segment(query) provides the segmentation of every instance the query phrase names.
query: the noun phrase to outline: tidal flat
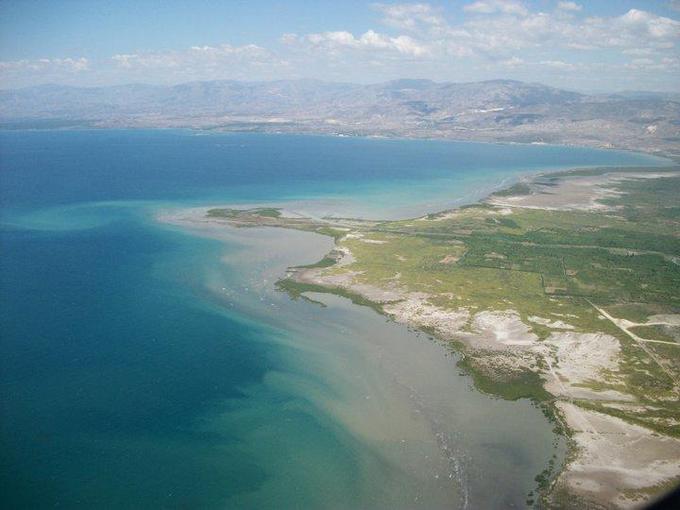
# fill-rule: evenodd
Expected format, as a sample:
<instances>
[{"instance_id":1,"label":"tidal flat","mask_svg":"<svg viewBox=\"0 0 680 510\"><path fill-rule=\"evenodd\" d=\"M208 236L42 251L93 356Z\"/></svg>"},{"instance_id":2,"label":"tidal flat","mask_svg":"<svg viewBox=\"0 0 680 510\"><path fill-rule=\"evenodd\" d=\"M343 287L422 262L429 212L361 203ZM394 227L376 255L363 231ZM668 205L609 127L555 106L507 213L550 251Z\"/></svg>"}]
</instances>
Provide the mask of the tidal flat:
<instances>
[{"instance_id":1,"label":"tidal flat","mask_svg":"<svg viewBox=\"0 0 680 510\"><path fill-rule=\"evenodd\" d=\"M307 300L293 300L276 288L277 281L290 265L315 261L333 247L328 238L311 233L269 228L248 229L230 228L220 222L206 221L179 213L162 214L158 220L176 225L194 235L213 237L237 250L221 258L229 275L242 275L240 283L215 280L210 283L216 299L285 334L281 341L286 347L285 372L268 374L264 382L270 391L307 402L305 408L324 423L332 423L352 453L357 486L352 500L344 500L326 489L325 483L338 487L345 477L332 458L316 458L314 466L329 477L316 491L323 501L298 501L315 506L345 508L353 506L377 508L464 508L522 506L538 488L535 476L563 459L564 444L538 406L527 400L512 403L477 391L470 376L456 366L460 358L449 346L436 341L432 336L386 319L368 307L358 307L347 298L326 294L306 293ZM296 460L310 445L285 447L286 439L279 434L258 444L258 457L273 451L289 451L290 457L278 459L272 468L272 485L233 503L261 506L271 497L286 491L292 476L308 483L309 471ZM489 492L488 484L493 483L496 489ZM287 439L295 444L297 435Z\"/></svg>"}]
</instances>

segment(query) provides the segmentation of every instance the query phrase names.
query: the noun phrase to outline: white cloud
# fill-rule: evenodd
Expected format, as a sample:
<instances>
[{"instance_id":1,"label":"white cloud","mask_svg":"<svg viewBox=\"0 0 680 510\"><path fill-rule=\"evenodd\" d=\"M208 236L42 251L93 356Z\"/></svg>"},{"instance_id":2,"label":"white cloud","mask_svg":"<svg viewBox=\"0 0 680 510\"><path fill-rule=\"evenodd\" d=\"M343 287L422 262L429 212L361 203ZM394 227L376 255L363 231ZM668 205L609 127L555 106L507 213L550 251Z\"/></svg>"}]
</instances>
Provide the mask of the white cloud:
<instances>
[{"instance_id":1,"label":"white cloud","mask_svg":"<svg viewBox=\"0 0 680 510\"><path fill-rule=\"evenodd\" d=\"M553 12L530 11L524 4L516 1L480 0L464 5L465 18L456 23L449 22L443 15L444 11L422 3L373 6L382 14L382 22L392 29L384 31L370 30L359 36L343 30L302 35L286 34L281 40L301 55L307 55L321 66L325 57L335 71L343 68L356 73L365 68L397 71L401 76L406 68L410 74L421 68L414 67L416 61L429 70L428 76L438 78L442 71L452 73L463 66L474 69L519 72L530 68L539 74L593 69L595 59L603 61L596 68L604 73L631 70L631 62L621 63L615 56L646 57L653 53L657 56L657 64L663 64L662 58L677 54L680 22L639 9L632 9L617 16L605 17L578 17L573 14L583 9L579 3L566 1L557 4ZM639 68L643 63L632 64Z\"/></svg>"},{"instance_id":2,"label":"white cloud","mask_svg":"<svg viewBox=\"0 0 680 510\"><path fill-rule=\"evenodd\" d=\"M254 44L236 45L200 45L173 51L119 53L104 61L89 62L83 58L44 59L0 62L0 78L5 86L16 77L40 77L42 81L76 82L75 76L99 77L101 81L140 81L173 82L222 78L259 80L272 78L311 77L357 81L372 81L400 76L427 77L437 79L473 79L487 72L486 78L510 76L522 79L540 80L542 76L558 76L567 71L592 71L597 68L603 81L617 73L626 76L652 69L666 76L669 83L678 68L680 21L638 9L631 9L614 16L587 16L588 5L569 1L555 2L555 9L544 12L528 8L528 4L514 0L470 0L449 20L445 7L435 7L425 3L377 4L373 7L383 28L375 27L360 33L342 29L304 34L283 33L276 49L268 49Z\"/></svg>"},{"instance_id":3,"label":"white cloud","mask_svg":"<svg viewBox=\"0 0 680 510\"><path fill-rule=\"evenodd\" d=\"M291 44L295 43L298 39L298 38L297 34L293 33L284 33L281 37L280 41L284 44Z\"/></svg>"},{"instance_id":4,"label":"white cloud","mask_svg":"<svg viewBox=\"0 0 680 510\"><path fill-rule=\"evenodd\" d=\"M526 16L528 12L527 8L522 3L511 0L480 0L464 6L463 8L465 12L481 14L492 14L499 13L522 16Z\"/></svg>"},{"instance_id":5,"label":"white cloud","mask_svg":"<svg viewBox=\"0 0 680 510\"><path fill-rule=\"evenodd\" d=\"M632 9L620 16L612 18L603 18L597 17L587 18L582 26L577 27L582 41L585 41L594 47L605 48L618 48L622 50L643 47L653 47L661 50L674 48L680 36L680 22L669 18L656 15L648 12L635 9Z\"/></svg>"},{"instance_id":6,"label":"white cloud","mask_svg":"<svg viewBox=\"0 0 680 510\"><path fill-rule=\"evenodd\" d=\"M577 12L582 10L582 5L575 3L577 2L569 1L559 1L557 7L559 9L565 11Z\"/></svg>"},{"instance_id":7,"label":"white cloud","mask_svg":"<svg viewBox=\"0 0 680 510\"><path fill-rule=\"evenodd\" d=\"M415 30L422 26L431 27L437 27L445 24L445 21L438 11L428 4L419 3L417 4L390 4L392 5L377 4L373 7L384 15L382 22L386 25L399 29L406 30Z\"/></svg>"},{"instance_id":8,"label":"white cloud","mask_svg":"<svg viewBox=\"0 0 680 510\"><path fill-rule=\"evenodd\" d=\"M561 70L573 70L576 66L573 64L569 63L559 60L546 60L539 62L541 66L542 65Z\"/></svg>"},{"instance_id":9,"label":"white cloud","mask_svg":"<svg viewBox=\"0 0 680 510\"><path fill-rule=\"evenodd\" d=\"M633 59L624 66L628 69L635 71L675 71L680 70L680 59L676 57L665 57L658 60L650 59L652 58L637 58Z\"/></svg>"},{"instance_id":10,"label":"white cloud","mask_svg":"<svg viewBox=\"0 0 680 510\"><path fill-rule=\"evenodd\" d=\"M85 57L67 57L63 58L51 58L27 59L8 61L0 61L0 87L18 87L48 82L63 83L78 83L85 77L91 74L90 62Z\"/></svg>"},{"instance_id":11,"label":"white cloud","mask_svg":"<svg viewBox=\"0 0 680 510\"><path fill-rule=\"evenodd\" d=\"M502 65L510 68L514 68L519 67L525 64L525 61L521 58L514 56L509 59L505 60L501 63Z\"/></svg>"},{"instance_id":12,"label":"white cloud","mask_svg":"<svg viewBox=\"0 0 680 510\"><path fill-rule=\"evenodd\" d=\"M653 50L650 48L629 48L631 49L626 49L621 52L625 55L632 56L640 56L649 55L653 53Z\"/></svg>"},{"instance_id":13,"label":"white cloud","mask_svg":"<svg viewBox=\"0 0 680 510\"><path fill-rule=\"evenodd\" d=\"M161 52L142 52L113 55L108 62L102 62L102 72L117 76L119 81L127 82L134 81L164 83L175 83L187 81L212 80L222 79L253 80L272 79L280 77L289 71L289 64L285 59L271 51L258 45L250 44L239 46L225 44L221 45L197 45L181 50Z\"/></svg>"},{"instance_id":14,"label":"white cloud","mask_svg":"<svg viewBox=\"0 0 680 510\"><path fill-rule=\"evenodd\" d=\"M410 57L422 57L428 55L430 50L426 45L419 42L407 35L400 35L394 38L371 30L366 32L358 37L347 31L339 31L309 34L302 38L297 38L298 42L309 47L314 50L326 51L332 53L348 50L395 52Z\"/></svg>"},{"instance_id":15,"label":"white cloud","mask_svg":"<svg viewBox=\"0 0 680 510\"><path fill-rule=\"evenodd\" d=\"M111 57L113 61L121 67L126 68L131 68L140 58L140 56L136 54L117 54Z\"/></svg>"},{"instance_id":16,"label":"white cloud","mask_svg":"<svg viewBox=\"0 0 680 510\"><path fill-rule=\"evenodd\" d=\"M449 40L456 40L479 52L489 55L497 54L501 55L527 48L550 47L590 50L609 48L629 49L643 47L672 50L680 37L680 22L644 11L633 9L620 16L607 18L599 17L591 17L581 21L572 18L541 12L529 13L522 17L500 14L478 17L454 27L449 27L448 34Z\"/></svg>"},{"instance_id":17,"label":"white cloud","mask_svg":"<svg viewBox=\"0 0 680 510\"><path fill-rule=\"evenodd\" d=\"M51 59L45 58L33 60L0 61L0 71L23 71L42 72L59 71L78 72L87 70L89 66L89 61L85 58L81 57L79 58L55 58Z\"/></svg>"},{"instance_id":18,"label":"white cloud","mask_svg":"<svg viewBox=\"0 0 680 510\"><path fill-rule=\"evenodd\" d=\"M259 46L252 44L241 46L233 46L225 44L220 46L195 46L183 51L158 52L152 53L119 54L112 56L111 60L120 67L128 70L151 69L172 69L191 70L199 73L212 70L224 70L230 65L236 64L251 65L268 65L275 66L283 63L269 51Z\"/></svg>"},{"instance_id":19,"label":"white cloud","mask_svg":"<svg viewBox=\"0 0 680 510\"><path fill-rule=\"evenodd\" d=\"M680 37L680 22L666 17L658 16L648 12L635 9L630 9L626 14L616 19L617 24L622 26L633 32L645 37L650 37L654 39L668 39Z\"/></svg>"}]
</instances>

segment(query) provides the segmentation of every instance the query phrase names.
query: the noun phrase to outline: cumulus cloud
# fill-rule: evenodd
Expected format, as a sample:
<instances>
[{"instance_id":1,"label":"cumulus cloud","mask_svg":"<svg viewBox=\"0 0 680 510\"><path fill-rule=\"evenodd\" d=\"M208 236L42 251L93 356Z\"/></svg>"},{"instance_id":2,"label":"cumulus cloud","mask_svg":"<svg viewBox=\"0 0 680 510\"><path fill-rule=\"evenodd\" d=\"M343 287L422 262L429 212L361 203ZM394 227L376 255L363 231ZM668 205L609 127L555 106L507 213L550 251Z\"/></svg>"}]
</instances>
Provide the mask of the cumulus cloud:
<instances>
[{"instance_id":1,"label":"cumulus cloud","mask_svg":"<svg viewBox=\"0 0 680 510\"><path fill-rule=\"evenodd\" d=\"M293 33L285 33L281 36L280 41L284 44L293 44L297 42L298 38L297 34Z\"/></svg>"},{"instance_id":2,"label":"cumulus cloud","mask_svg":"<svg viewBox=\"0 0 680 510\"><path fill-rule=\"evenodd\" d=\"M592 70L597 62L602 76L620 73L653 69L670 77L676 71L680 36L680 21L640 9L630 9L613 16L587 16L588 5L566 0L555 2L552 10L540 11L519 0L469 0L466 4L454 9L425 3L377 4L372 5L378 26L359 33L344 29L310 33L282 33L277 46L266 48L255 44L235 45L198 45L174 51L119 53L104 61L89 62L83 58L25 60L0 63L0 76L6 82L8 77L33 74L47 78L92 75L98 72L119 81L143 81L172 82L207 79L257 79L304 77L366 81L398 76L414 76L438 79L475 79L483 71L490 77L509 75L518 78L540 79L549 72L556 76L568 71Z\"/></svg>"},{"instance_id":3,"label":"cumulus cloud","mask_svg":"<svg viewBox=\"0 0 680 510\"><path fill-rule=\"evenodd\" d=\"M317 50L336 55L343 50L369 50L398 53L404 56L435 59L445 57L481 57L499 61L508 60L516 51L544 48L558 48L587 51L612 48L623 51L648 48L672 50L680 37L680 22L639 9L631 9L620 16L576 18L570 14L582 10L581 5L571 1L558 2L556 12L531 12L523 3L507 0L478 0L463 7L464 11L473 15L461 23L451 25L438 10L427 4L375 5L376 9L383 14L382 23L404 33L391 35L371 30L357 36L347 31L317 33L300 36L286 34L281 40L287 44L305 44Z\"/></svg>"},{"instance_id":4,"label":"cumulus cloud","mask_svg":"<svg viewBox=\"0 0 680 510\"><path fill-rule=\"evenodd\" d=\"M529 14L518 20L502 16L480 18L463 24L462 29L468 34L472 44L487 52L503 51L503 49L513 50L541 45L548 45L576 49L617 48L624 49L650 45L660 48L671 48L680 36L680 22L644 11L632 9L623 15L611 18L593 17L587 18L583 21L575 21L541 12Z\"/></svg>"},{"instance_id":5,"label":"cumulus cloud","mask_svg":"<svg viewBox=\"0 0 680 510\"><path fill-rule=\"evenodd\" d=\"M522 3L511 0L479 0L463 7L464 11L469 13L486 14L493 14L498 13L522 16L526 16L529 11Z\"/></svg>"},{"instance_id":6,"label":"cumulus cloud","mask_svg":"<svg viewBox=\"0 0 680 510\"><path fill-rule=\"evenodd\" d=\"M417 3L419 4L390 4L392 5L378 4L374 5L374 8L383 14L383 23L388 26L404 30L415 30L421 27L438 27L444 25L445 21L440 12L428 4Z\"/></svg>"},{"instance_id":7,"label":"cumulus cloud","mask_svg":"<svg viewBox=\"0 0 680 510\"><path fill-rule=\"evenodd\" d=\"M674 39L680 37L680 22L666 17L658 16L648 12L636 9L630 9L627 13L616 19L616 25L623 27L632 33L642 37L648 37L654 39Z\"/></svg>"},{"instance_id":8,"label":"cumulus cloud","mask_svg":"<svg viewBox=\"0 0 680 510\"><path fill-rule=\"evenodd\" d=\"M421 57L429 54L430 50L427 45L419 42L407 35L401 35L393 37L370 30L358 37L347 31L338 31L309 34L303 37L293 37L289 33L284 42L288 44L298 44L314 50L320 50L335 54L347 50L355 50L369 52L378 52L395 53L410 57Z\"/></svg>"},{"instance_id":9,"label":"cumulus cloud","mask_svg":"<svg viewBox=\"0 0 680 510\"><path fill-rule=\"evenodd\" d=\"M575 12L581 11L583 7L575 2L571 1L559 1L557 7L559 10Z\"/></svg>"},{"instance_id":10,"label":"cumulus cloud","mask_svg":"<svg viewBox=\"0 0 680 510\"><path fill-rule=\"evenodd\" d=\"M587 44L590 49L597 48L610 48L619 49L623 51L642 48L653 48L659 51L674 49L680 36L680 23L676 20L635 9L631 9L623 15L612 18L591 17L586 19L582 25L578 26L572 42L577 42L579 37L581 42Z\"/></svg>"},{"instance_id":11,"label":"cumulus cloud","mask_svg":"<svg viewBox=\"0 0 680 510\"><path fill-rule=\"evenodd\" d=\"M614 16L584 16L585 6L573 1L558 1L553 10L544 12L530 9L524 2L509 0L476 0L462 6L463 18L455 22L448 20L444 9L423 3L407 4L378 4L373 7L382 15L380 22L386 26L386 30L370 30L361 35L345 31L326 32L303 35L286 34L281 40L288 45L320 56L324 55L337 64L359 69L363 65L384 69L398 69L399 59L412 71L416 61L430 66L430 77L435 70L459 69L463 66L479 69L531 73L532 79L540 74L599 70L602 74L642 69L643 62L626 62L625 57L655 57L654 66L672 65L662 59L676 56L680 37L680 21L638 9L631 9Z\"/></svg>"}]
</instances>

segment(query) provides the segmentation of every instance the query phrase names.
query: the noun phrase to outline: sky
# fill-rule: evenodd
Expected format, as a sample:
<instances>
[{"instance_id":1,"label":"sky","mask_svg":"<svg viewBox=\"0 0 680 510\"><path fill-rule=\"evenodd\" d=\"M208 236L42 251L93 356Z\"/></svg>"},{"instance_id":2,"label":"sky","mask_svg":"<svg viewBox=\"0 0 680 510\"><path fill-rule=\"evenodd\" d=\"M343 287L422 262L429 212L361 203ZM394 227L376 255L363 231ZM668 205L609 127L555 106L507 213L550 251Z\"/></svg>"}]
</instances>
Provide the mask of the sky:
<instances>
[{"instance_id":1,"label":"sky","mask_svg":"<svg viewBox=\"0 0 680 510\"><path fill-rule=\"evenodd\" d=\"M133 83L166 84L217 79L258 80L299 79L371 83L403 78L424 78L439 81L464 82L503 78L542 83L568 89L596 92L626 90L680 91L680 0L594 0L588 1L534 0L455 0L409 3L338 1L142 0L0 0L0 88L7 89L51 83L80 86L97 86Z\"/></svg>"}]
</instances>

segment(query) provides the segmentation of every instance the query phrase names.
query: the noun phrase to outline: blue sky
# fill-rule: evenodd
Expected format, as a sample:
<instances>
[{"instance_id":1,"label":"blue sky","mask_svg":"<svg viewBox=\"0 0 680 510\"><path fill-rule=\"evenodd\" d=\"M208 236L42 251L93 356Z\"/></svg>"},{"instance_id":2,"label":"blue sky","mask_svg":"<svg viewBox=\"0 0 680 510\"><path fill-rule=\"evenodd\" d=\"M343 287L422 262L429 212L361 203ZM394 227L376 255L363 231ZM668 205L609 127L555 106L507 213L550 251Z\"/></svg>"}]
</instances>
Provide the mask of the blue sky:
<instances>
[{"instance_id":1,"label":"blue sky","mask_svg":"<svg viewBox=\"0 0 680 510\"><path fill-rule=\"evenodd\" d=\"M312 78L337 81L372 82L409 77L449 81L469 81L498 78L512 78L583 90L612 90L631 89L680 90L680 0L639 1L565 1L477 0L406 3L342 1L134 1L4 0L0 2L0 88L52 83L89 86L138 82L163 84L212 79L251 79Z\"/></svg>"}]
</instances>

